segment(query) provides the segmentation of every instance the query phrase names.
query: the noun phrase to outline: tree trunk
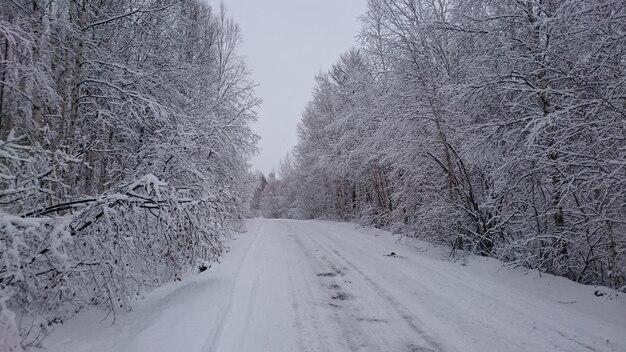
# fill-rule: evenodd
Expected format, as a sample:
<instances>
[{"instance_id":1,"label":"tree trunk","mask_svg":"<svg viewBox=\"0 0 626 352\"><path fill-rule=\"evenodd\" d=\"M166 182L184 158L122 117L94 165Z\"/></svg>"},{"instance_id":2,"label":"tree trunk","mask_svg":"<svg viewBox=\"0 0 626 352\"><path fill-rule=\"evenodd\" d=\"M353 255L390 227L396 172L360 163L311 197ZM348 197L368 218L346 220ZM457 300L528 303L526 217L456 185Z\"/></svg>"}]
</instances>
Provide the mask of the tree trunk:
<instances>
[{"instance_id":1,"label":"tree trunk","mask_svg":"<svg viewBox=\"0 0 626 352\"><path fill-rule=\"evenodd\" d=\"M32 20L32 30L34 39L33 56L32 60L35 67L40 65L41 39L41 30L42 12L37 0L32 0L33 9ZM42 142L40 139L41 128L43 127L42 108L42 102L41 93L36 79L33 79L32 98L33 103L32 112L32 119L34 126L34 130L35 140Z\"/></svg>"},{"instance_id":2,"label":"tree trunk","mask_svg":"<svg viewBox=\"0 0 626 352\"><path fill-rule=\"evenodd\" d=\"M69 124L67 134L67 144L70 153L74 151L76 135L75 136L78 119L79 109L78 109L80 93L81 76L81 68L83 60L84 42L82 30L85 26L86 20L86 1L82 0L79 5L78 0L71 1L78 17L78 26L80 31L76 37L75 61L71 87L71 100L70 107Z\"/></svg>"},{"instance_id":3,"label":"tree trunk","mask_svg":"<svg viewBox=\"0 0 626 352\"><path fill-rule=\"evenodd\" d=\"M616 244L614 239L613 226L612 221L607 221L607 235L609 251L609 270L611 273L611 277L614 289L618 289L622 287L624 281L622 274L619 269L618 260L618 254L616 248Z\"/></svg>"},{"instance_id":4,"label":"tree trunk","mask_svg":"<svg viewBox=\"0 0 626 352\"><path fill-rule=\"evenodd\" d=\"M5 109L4 102L5 84L1 82L0 87L0 140L6 140L10 131L12 128L12 122L11 115L6 112ZM2 82L6 82L7 72L9 68L6 63L8 60L9 50L10 44L8 38L5 38L4 42L3 55L2 74L1 78ZM11 21L11 16L9 16L9 24Z\"/></svg>"}]
</instances>

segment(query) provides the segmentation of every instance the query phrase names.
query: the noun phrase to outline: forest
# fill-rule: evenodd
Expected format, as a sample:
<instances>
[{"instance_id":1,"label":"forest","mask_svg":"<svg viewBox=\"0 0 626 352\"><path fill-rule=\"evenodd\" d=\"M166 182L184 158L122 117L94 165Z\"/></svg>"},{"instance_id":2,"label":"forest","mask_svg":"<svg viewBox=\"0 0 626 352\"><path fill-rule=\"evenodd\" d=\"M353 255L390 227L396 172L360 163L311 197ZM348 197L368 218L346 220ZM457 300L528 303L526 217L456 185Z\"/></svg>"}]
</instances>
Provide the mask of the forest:
<instances>
[{"instance_id":1,"label":"forest","mask_svg":"<svg viewBox=\"0 0 626 352\"><path fill-rule=\"evenodd\" d=\"M258 102L244 62L237 52L241 38L239 27L221 7L212 7L202 0L10 0L0 2L0 340L0 344L12 350L37 345L56 323L60 323L85 306L97 306L116 314L130 309L134 299L147 289L177 279L192 267L208 267L224 253L223 237L241 227L249 192L248 159L256 150L257 137L251 128Z\"/></svg>"},{"instance_id":2,"label":"forest","mask_svg":"<svg viewBox=\"0 0 626 352\"><path fill-rule=\"evenodd\" d=\"M565 277L580 283L605 285L623 291L626 286L626 2L607 0L545 0L513 1L470 0L369 0L356 46L342 55L328 72L318 75L311 99L304 111L298 129L299 143L283 161L277 173L257 176L251 214L266 217L314 218L351 221L450 246L452 255L469 253L498 258L510 264Z\"/></svg>"},{"instance_id":3,"label":"forest","mask_svg":"<svg viewBox=\"0 0 626 352\"><path fill-rule=\"evenodd\" d=\"M184 279L191 271L203 271L224 257L228 236L243 229L245 217L316 219L352 222L445 246L453 258L470 254L498 259L510 265L568 278L580 284L609 286L614 292L626 292L626 3L622 0L368 0L357 39L329 70L318 75L297 129L298 143L272 174L251 173L249 160L257 151L258 137L252 129L261 101L240 50L242 35L238 25L222 6L202 0L5 0L0 3L0 345L13 352L36 347L58 326L89 306L106 311L113 321L152 288Z\"/></svg>"}]
</instances>

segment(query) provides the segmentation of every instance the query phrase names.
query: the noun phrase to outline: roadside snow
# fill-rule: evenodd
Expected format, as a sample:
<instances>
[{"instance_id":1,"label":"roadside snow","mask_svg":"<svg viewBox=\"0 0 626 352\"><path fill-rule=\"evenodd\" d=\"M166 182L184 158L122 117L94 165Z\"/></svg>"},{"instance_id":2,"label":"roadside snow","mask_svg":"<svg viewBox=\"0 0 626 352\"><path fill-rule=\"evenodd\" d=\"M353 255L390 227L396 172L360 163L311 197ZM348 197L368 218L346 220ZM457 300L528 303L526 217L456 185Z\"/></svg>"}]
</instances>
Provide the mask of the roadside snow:
<instances>
[{"instance_id":1,"label":"roadside snow","mask_svg":"<svg viewBox=\"0 0 626 352\"><path fill-rule=\"evenodd\" d=\"M274 220L249 220L247 233L236 235L223 262L204 272L154 290L129 313L118 317L114 326L102 311L89 310L60 326L45 342L46 350L63 352L156 351L432 351L626 351L626 302L624 295L596 296L595 291L609 293L608 288L579 285L564 279L526 270L505 268L497 260L473 257L456 263L447 258L447 249L430 246L425 242L395 237L384 231L360 229L350 224L316 221Z\"/></svg>"}]
</instances>

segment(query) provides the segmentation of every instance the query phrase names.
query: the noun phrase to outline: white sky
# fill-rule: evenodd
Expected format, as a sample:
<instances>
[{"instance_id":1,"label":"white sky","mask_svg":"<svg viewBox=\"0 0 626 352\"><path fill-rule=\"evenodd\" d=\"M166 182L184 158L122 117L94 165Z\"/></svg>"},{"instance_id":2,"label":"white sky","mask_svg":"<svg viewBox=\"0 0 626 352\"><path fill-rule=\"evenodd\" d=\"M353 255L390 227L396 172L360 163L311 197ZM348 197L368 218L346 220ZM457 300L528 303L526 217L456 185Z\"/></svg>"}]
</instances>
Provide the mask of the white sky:
<instances>
[{"instance_id":1,"label":"white sky","mask_svg":"<svg viewBox=\"0 0 626 352\"><path fill-rule=\"evenodd\" d=\"M306 103L310 100L316 74L327 70L338 60L339 56L355 44L355 37L360 29L358 17L366 11L366 0L224 0L227 11L241 27L243 36L243 44L240 51L244 56L252 75L252 79L258 84L256 95L264 100L259 110L259 121L252 127L262 138L259 145L261 151L252 161L252 167L266 173L278 167L280 161L297 142L296 127ZM215 8L219 5L217 1L209 0Z\"/></svg>"}]
</instances>

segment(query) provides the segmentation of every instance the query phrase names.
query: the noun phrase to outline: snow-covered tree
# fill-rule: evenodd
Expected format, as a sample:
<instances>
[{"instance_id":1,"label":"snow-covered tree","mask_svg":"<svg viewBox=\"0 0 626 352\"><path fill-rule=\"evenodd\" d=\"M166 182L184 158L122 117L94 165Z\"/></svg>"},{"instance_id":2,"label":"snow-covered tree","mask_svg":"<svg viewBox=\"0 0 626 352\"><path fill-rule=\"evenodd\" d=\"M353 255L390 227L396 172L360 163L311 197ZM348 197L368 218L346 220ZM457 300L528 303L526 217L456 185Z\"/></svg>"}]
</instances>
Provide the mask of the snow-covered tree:
<instances>
[{"instance_id":1,"label":"snow-covered tree","mask_svg":"<svg viewBox=\"0 0 626 352\"><path fill-rule=\"evenodd\" d=\"M295 165L290 173L300 214L311 217L353 220L451 245L454 250L466 250L567 277L583 283L600 283L623 289L626 283L625 190L624 117L626 113L626 36L626 5L620 1L523 1L509 2L449 0L443 1L369 0L360 38L361 48L345 53L327 73L320 75L299 127L299 142L294 151Z\"/></svg>"},{"instance_id":2,"label":"snow-covered tree","mask_svg":"<svg viewBox=\"0 0 626 352\"><path fill-rule=\"evenodd\" d=\"M217 260L222 252L221 237L240 226L249 203L248 157L255 152L257 137L250 128L258 103L243 60L236 53L241 38L238 27L221 6L216 10L201 0L124 0L98 1L14 0L0 4L0 305L0 339L7 335L13 350L38 344L52 326L87 304L101 305L115 312L129 308L134 298L144 289L179 277L185 270Z\"/></svg>"}]
</instances>

